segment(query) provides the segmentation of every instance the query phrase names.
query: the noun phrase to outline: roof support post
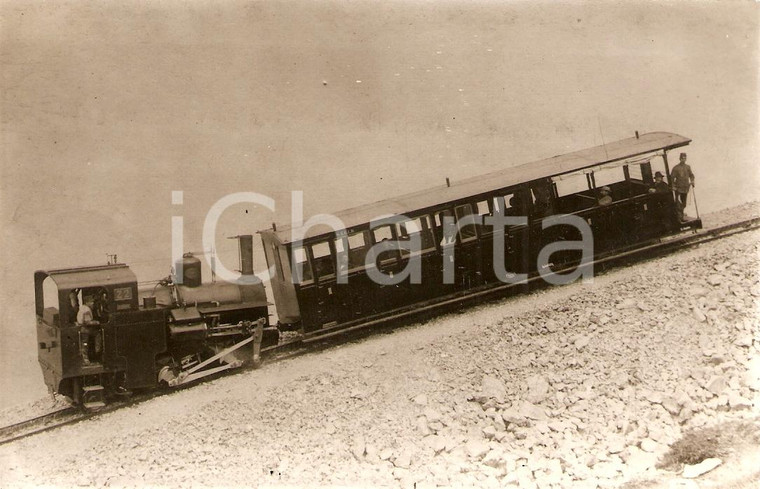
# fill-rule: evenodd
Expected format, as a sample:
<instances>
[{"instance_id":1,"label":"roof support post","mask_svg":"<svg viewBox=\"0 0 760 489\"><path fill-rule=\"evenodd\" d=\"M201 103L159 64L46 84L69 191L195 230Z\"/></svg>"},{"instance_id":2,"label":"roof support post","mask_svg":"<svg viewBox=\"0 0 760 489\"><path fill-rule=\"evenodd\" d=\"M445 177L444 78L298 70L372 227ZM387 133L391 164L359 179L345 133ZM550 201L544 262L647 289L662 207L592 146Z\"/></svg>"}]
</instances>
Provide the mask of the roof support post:
<instances>
[{"instance_id":1,"label":"roof support post","mask_svg":"<svg viewBox=\"0 0 760 489\"><path fill-rule=\"evenodd\" d=\"M667 180L668 185L672 187L671 177L670 173L668 160L667 155L667 150L663 150L663 158L666 174L665 176Z\"/></svg>"}]
</instances>

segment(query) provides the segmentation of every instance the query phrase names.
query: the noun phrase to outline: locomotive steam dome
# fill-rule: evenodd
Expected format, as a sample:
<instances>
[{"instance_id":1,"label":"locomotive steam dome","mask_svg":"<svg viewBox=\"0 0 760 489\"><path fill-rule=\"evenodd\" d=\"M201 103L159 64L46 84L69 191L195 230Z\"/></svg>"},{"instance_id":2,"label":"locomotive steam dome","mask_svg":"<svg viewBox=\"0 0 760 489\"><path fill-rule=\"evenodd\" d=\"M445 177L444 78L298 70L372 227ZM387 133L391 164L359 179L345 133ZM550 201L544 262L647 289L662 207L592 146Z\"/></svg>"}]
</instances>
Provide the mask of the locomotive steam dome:
<instances>
[{"instance_id":1,"label":"locomotive steam dome","mask_svg":"<svg viewBox=\"0 0 760 489\"><path fill-rule=\"evenodd\" d=\"M184 253L182 260L176 261L176 270L182 270L182 279L180 283L189 287L196 287L200 286L202 282L201 267L201 261L191 253Z\"/></svg>"}]
</instances>

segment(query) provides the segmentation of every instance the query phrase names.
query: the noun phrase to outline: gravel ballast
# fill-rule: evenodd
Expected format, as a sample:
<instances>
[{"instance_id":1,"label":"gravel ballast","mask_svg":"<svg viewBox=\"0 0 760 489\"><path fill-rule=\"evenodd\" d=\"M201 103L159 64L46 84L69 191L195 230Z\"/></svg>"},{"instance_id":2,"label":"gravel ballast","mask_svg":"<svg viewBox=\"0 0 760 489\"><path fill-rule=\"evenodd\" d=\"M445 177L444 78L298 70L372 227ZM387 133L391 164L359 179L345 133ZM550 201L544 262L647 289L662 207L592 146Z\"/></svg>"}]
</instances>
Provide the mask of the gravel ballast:
<instances>
[{"instance_id":1,"label":"gravel ballast","mask_svg":"<svg viewBox=\"0 0 760 489\"><path fill-rule=\"evenodd\" d=\"M760 395L760 329L758 323L760 232L749 232L596 277L593 283L556 287L449 315L418 325L249 371L0 447L0 483L5 487L36 485L73 486L242 486L575 487L619 486L630 481L670 477L657 463L686 430L742 419L757 424ZM730 460L724 460L718 470L730 469Z\"/></svg>"}]
</instances>

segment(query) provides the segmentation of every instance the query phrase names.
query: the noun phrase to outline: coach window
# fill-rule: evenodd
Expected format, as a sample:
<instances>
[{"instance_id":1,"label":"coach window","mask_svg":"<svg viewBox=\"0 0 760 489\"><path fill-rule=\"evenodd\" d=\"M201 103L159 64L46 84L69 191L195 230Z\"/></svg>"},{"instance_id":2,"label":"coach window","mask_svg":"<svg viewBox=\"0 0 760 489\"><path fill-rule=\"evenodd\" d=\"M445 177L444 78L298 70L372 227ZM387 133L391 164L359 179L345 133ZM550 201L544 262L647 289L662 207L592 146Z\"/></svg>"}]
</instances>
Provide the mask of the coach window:
<instances>
[{"instance_id":1,"label":"coach window","mask_svg":"<svg viewBox=\"0 0 760 489\"><path fill-rule=\"evenodd\" d=\"M368 248L367 246L366 231L361 231L349 235L345 238L348 244L348 267L350 271L364 267L364 263ZM336 251L343 251L344 242L343 239L335 239Z\"/></svg>"},{"instance_id":2,"label":"coach window","mask_svg":"<svg viewBox=\"0 0 760 489\"><path fill-rule=\"evenodd\" d=\"M338 237L333 242L335 251L336 263L338 270L342 272L347 271L348 267L346 262L345 266L342 260L342 255L345 251L344 241L342 237Z\"/></svg>"},{"instance_id":3,"label":"coach window","mask_svg":"<svg viewBox=\"0 0 760 489\"><path fill-rule=\"evenodd\" d=\"M494 209L500 209L504 216L518 216L523 214L521 207L519 204L517 194L509 193L502 196L494 198Z\"/></svg>"},{"instance_id":4,"label":"coach window","mask_svg":"<svg viewBox=\"0 0 760 489\"><path fill-rule=\"evenodd\" d=\"M383 225L372 230L375 243L380 243L380 242L393 239L393 233L392 229L390 225Z\"/></svg>"},{"instance_id":5,"label":"coach window","mask_svg":"<svg viewBox=\"0 0 760 489\"><path fill-rule=\"evenodd\" d=\"M495 196L490 199L490 203L492 210L491 215L504 214L504 202L503 197L499 196Z\"/></svg>"},{"instance_id":6,"label":"coach window","mask_svg":"<svg viewBox=\"0 0 760 489\"><path fill-rule=\"evenodd\" d=\"M640 180L642 184L650 185L654 183L653 162L657 166L656 170L660 170L663 175L667 173L664 166L664 161L661 156L657 156L638 165L631 165L630 170L631 178Z\"/></svg>"},{"instance_id":7,"label":"coach window","mask_svg":"<svg viewBox=\"0 0 760 489\"><path fill-rule=\"evenodd\" d=\"M491 209L487 200L483 200L476 203L477 210L477 213L481 216L485 217L486 216L491 215Z\"/></svg>"},{"instance_id":8,"label":"coach window","mask_svg":"<svg viewBox=\"0 0 760 489\"><path fill-rule=\"evenodd\" d=\"M648 164L648 168L649 177L652 178L651 167L651 162L646 162L641 164L637 164L627 165L628 171L628 179L637 183L644 183L644 169ZM645 183L652 183L652 180L650 180Z\"/></svg>"},{"instance_id":9,"label":"coach window","mask_svg":"<svg viewBox=\"0 0 760 489\"><path fill-rule=\"evenodd\" d=\"M557 198L555 204L555 208L558 212L565 213L572 213L593 207L597 204L597 200L589 189L590 182L590 178L586 172L577 172L554 177L553 176L552 180L557 192Z\"/></svg>"},{"instance_id":10,"label":"coach window","mask_svg":"<svg viewBox=\"0 0 760 489\"><path fill-rule=\"evenodd\" d=\"M588 191L589 187L589 182L586 173L573 173L555 177L552 180L556 188L558 197L561 198L570 195Z\"/></svg>"},{"instance_id":11,"label":"coach window","mask_svg":"<svg viewBox=\"0 0 760 489\"><path fill-rule=\"evenodd\" d=\"M641 174L641 181L648 186L654 183L654 175L658 171L663 174L665 183L670 183L669 169L662 155L656 155L650 159L648 163L643 163L639 166Z\"/></svg>"},{"instance_id":12,"label":"coach window","mask_svg":"<svg viewBox=\"0 0 760 489\"><path fill-rule=\"evenodd\" d=\"M334 277L335 273L335 261L333 258L330 247L329 242L325 241L311 245L311 248L314 261L314 270L318 279L321 279Z\"/></svg>"},{"instance_id":13,"label":"coach window","mask_svg":"<svg viewBox=\"0 0 760 489\"><path fill-rule=\"evenodd\" d=\"M425 252L435 248L435 241L428 216L424 215L398 224L399 236L399 240L407 240L414 235L418 235L420 242L420 251ZM402 254L406 256L410 253L406 250L402 249Z\"/></svg>"},{"instance_id":14,"label":"coach window","mask_svg":"<svg viewBox=\"0 0 760 489\"><path fill-rule=\"evenodd\" d=\"M478 214L481 218L481 222L485 223L485 217L492 215L492 209L489 205L489 200L483 200L476 203L476 209ZM482 224L477 226L480 233L483 234L489 234L493 232L493 227L489 225Z\"/></svg>"},{"instance_id":15,"label":"coach window","mask_svg":"<svg viewBox=\"0 0 760 489\"><path fill-rule=\"evenodd\" d=\"M446 236L444 233L443 223L446 218L453 219L453 212L449 209L445 209L439 212L434 215L434 228L436 239L439 243L441 247L454 243L456 239L456 235Z\"/></svg>"},{"instance_id":16,"label":"coach window","mask_svg":"<svg viewBox=\"0 0 760 489\"><path fill-rule=\"evenodd\" d=\"M492 215L501 214L499 215L504 215L506 210L505 198L501 196L495 196L491 198L490 203L492 207Z\"/></svg>"},{"instance_id":17,"label":"coach window","mask_svg":"<svg viewBox=\"0 0 760 489\"><path fill-rule=\"evenodd\" d=\"M309 282L313 280L312 270L308 261L305 249L301 247L293 248L293 255L294 261L297 266L294 270L301 270L301 277L296 276L295 278L296 282L300 283Z\"/></svg>"},{"instance_id":18,"label":"coach window","mask_svg":"<svg viewBox=\"0 0 760 489\"><path fill-rule=\"evenodd\" d=\"M380 243L386 241L394 241L394 231L391 225L384 225L374 228L372 231L373 238L375 243ZM396 260L398 256L397 250L393 250L389 251L381 252L378 257L380 263L383 264Z\"/></svg>"},{"instance_id":19,"label":"coach window","mask_svg":"<svg viewBox=\"0 0 760 489\"><path fill-rule=\"evenodd\" d=\"M464 242L473 240L477 237L476 230L476 226L473 224L466 224L461 227L459 231L461 240ZM472 208L471 204L466 204L464 205L460 205L455 208L457 220L459 221L471 215L475 215Z\"/></svg>"},{"instance_id":20,"label":"coach window","mask_svg":"<svg viewBox=\"0 0 760 489\"><path fill-rule=\"evenodd\" d=\"M643 180L642 167L644 165L637 164L623 165L625 180L629 198L630 197L647 194L652 182L645 184ZM649 169L651 173L651 165Z\"/></svg>"},{"instance_id":21,"label":"coach window","mask_svg":"<svg viewBox=\"0 0 760 489\"><path fill-rule=\"evenodd\" d=\"M600 189L605 186L611 187L613 201L616 201L627 196L620 194L622 194L621 190L624 185L617 185L625 179L622 168L618 166L619 167L603 167L594 171L593 173L593 177L596 189Z\"/></svg>"}]
</instances>

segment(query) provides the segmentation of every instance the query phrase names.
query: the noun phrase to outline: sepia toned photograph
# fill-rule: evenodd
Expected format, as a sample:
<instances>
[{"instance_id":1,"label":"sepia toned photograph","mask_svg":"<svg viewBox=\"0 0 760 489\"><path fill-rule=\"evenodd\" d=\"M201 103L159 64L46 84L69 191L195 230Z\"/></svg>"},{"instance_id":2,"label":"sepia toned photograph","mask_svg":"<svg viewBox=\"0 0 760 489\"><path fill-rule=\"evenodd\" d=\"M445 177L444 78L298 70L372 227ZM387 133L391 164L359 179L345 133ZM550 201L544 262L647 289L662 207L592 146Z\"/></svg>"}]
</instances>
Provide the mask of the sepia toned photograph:
<instances>
[{"instance_id":1,"label":"sepia toned photograph","mask_svg":"<svg viewBox=\"0 0 760 489\"><path fill-rule=\"evenodd\" d=\"M760 10L754 1L294 0L166 1L0 0L0 487L495 488L743 489L760 486Z\"/></svg>"}]
</instances>

